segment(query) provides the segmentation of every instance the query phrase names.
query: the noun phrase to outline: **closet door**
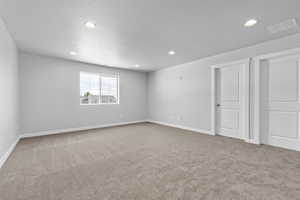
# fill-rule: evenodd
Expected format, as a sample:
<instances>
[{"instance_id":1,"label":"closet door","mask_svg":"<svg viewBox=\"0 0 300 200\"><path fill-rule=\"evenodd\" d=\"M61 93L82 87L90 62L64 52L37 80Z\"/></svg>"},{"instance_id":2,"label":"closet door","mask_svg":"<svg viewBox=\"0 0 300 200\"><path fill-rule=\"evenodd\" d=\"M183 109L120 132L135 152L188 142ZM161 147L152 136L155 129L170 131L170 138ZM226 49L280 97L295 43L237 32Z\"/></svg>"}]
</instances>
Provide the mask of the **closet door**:
<instances>
[{"instance_id":1,"label":"closet door","mask_svg":"<svg viewBox=\"0 0 300 200\"><path fill-rule=\"evenodd\" d=\"M299 119L300 104L299 91L299 63L300 55L292 55L287 56L283 56L267 59L261 61L261 75L262 117L263 121L262 126L261 137L262 143L285 148L297 150L300 150Z\"/></svg>"}]
</instances>

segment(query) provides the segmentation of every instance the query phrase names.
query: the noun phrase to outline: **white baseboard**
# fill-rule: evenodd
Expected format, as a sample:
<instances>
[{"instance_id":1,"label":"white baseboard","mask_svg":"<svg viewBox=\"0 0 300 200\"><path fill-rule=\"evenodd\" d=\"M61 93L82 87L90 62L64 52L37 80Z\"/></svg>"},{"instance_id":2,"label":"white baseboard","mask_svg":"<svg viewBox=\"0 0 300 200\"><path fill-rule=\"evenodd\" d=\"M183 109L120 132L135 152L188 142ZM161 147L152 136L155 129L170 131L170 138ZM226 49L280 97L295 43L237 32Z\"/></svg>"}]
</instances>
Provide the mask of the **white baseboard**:
<instances>
[{"instance_id":1,"label":"white baseboard","mask_svg":"<svg viewBox=\"0 0 300 200\"><path fill-rule=\"evenodd\" d=\"M162 122L157 121L153 120L142 120L138 121L134 121L117 123L115 123L102 125L81 127L65 129L61 129L44 131L31 133L25 133L20 135L16 140L10 147L6 153L0 159L0 169L13 151L20 139L25 138L41 136L56 134L71 132L88 130L92 129L105 128L117 126L127 125L141 123L145 122L149 122L163 125L172 127L191 131L205 134L212 135L212 133L208 130L195 129L193 128Z\"/></svg>"},{"instance_id":2,"label":"white baseboard","mask_svg":"<svg viewBox=\"0 0 300 200\"><path fill-rule=\"evenodd\" d=\"M5 154L0 158L0 168L2 167L9 157L11 153L12 153L20 139L25 138L41 136L56 134L65 133L70 132L87 130L101 128L105 128L117 126L127 125L140 123L147 122L147 120L142 120L138 121L134 121L117 123L109 124L94 126L90 126L75 128L64 129L54 130L44 131L32 133L25 133L19 136L16 140L9 148Z\"/></svg>"},{"instance_id":3,"label":"white baseboard","mask_svg":"<svg viewBox=\"0 0 300 200\"><path fill-rule=\"evenodd\" d=\"M89 126L75 128L61 129L52 130L37 132L29 133L25 133L20 136L20 138L27 138L41 136L57 134L72 132L88 130L101 128L105 128L117 126L127 125L140 123L145 122L147 122L147 120L139 120L141 121L136 121L124 122L108 124L103 125Z\"/></svg>"},{"instance_id":4,"label":"white baseboard","mask_svg":"<svg viewBox=\"0 0 300 200\"><path fill-rule=\"evenodd\" d=\"M20 137L17 137L17 138L9 148L6 152L0 159L0 168L2 168L2 167L9 157L15 148L20 139Z\"/></svg>"},{"instance_id":5,"label":"white baseboard","mask_svg":"<svg viewBox=\"0 0 300 200\"><path fill-rule=\"evenodd\" d=\"M206 134L209 135L214 135L210 130L206 130L198 129L193 128L179 125L167 123L159 121L157 121L149 119L148 121L147 119L148 122L158 124L172 127L186 130L195 132L200 133Z\"/></svg>"},{"instance_id":6,"label":"white baseboard","mask_svg":"<svg viewBox=\"0 0 300 200\"><path fill-rule=\"evenodd\" d=\"M245 139L244 141L248 143L259 145L260 145L260 143L254 139Z\"/></svg>"}]
</instances>

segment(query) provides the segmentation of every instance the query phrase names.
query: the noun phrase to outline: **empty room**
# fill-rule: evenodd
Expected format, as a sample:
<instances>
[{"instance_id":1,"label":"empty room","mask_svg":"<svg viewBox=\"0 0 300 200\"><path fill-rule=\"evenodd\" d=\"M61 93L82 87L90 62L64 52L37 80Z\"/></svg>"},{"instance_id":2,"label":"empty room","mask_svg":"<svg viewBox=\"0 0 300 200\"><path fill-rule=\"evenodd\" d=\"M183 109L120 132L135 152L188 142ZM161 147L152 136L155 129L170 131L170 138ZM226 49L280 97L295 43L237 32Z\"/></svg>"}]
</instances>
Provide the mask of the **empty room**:
<instances>
[{"instance_id":1,"label":"empty room","mask_svg":"<svg viewBox=\"0 0 300 200\"><path fill-rule=\"evenodd\" d=\"M134 0L0 0L0 200L300 200L300 0L290 0Z\"/></svg>"}]
</instances>

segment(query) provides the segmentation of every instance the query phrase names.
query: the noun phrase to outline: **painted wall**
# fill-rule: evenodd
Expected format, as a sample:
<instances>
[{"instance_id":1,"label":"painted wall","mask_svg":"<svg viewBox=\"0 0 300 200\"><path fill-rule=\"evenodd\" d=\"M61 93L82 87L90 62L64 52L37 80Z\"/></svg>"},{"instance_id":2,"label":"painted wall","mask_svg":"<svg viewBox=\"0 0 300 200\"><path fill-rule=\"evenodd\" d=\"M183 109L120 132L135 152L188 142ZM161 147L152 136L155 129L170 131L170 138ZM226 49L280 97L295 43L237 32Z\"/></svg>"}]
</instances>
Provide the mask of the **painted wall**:
<instances>
[{"instance_id":1,"label":"painted wall","mask_svg":"<svg viewBox=\"0 0 300 200\"><path fill-rule=\"evenodd\" d=\"M104 125L108 124L135 121L146 119L147 111L147 74L143 72L138 72L104 67L76 62L55 58L34 55L21 52L19 61L20 65L20 80L21 116L21 133L32 133L44 131L65 129ZM79 75L80 71L101 73L120 74L120 105L90 105L80 106L79 95Z\"/></svg>"},{"instance_id":2,"label":"painted wall","mask_svg":"<svg viewBox=\"0 0 300 200\"><path fill-rule=\"evenodd\" d=\"M210 67L213 65L225 63L256 56L300 47L300 34L295 35L263 43L253 46L229 52L215 56L202 59L193 62L180 65L150 73L148 79L148 86L149 118L153 120L176 125L207 131L211 130L211 72ZM181 54L185 52L177 52Z\"/></svg>"},{"instance_id":3,"label":"painted wall","mask_svg":"<svg viewBox=\"0 0 300 200\"><path fill-rule=\"evenodd\" d=\"M0 98L0 167L1 165L1 159L5 153L9 150L9 148L16 140L18 136L18 110L19 106L18 91L18 51L14 42L1 18L0 19L0 89L1 93Z\"/></svg>"}]
</instances>

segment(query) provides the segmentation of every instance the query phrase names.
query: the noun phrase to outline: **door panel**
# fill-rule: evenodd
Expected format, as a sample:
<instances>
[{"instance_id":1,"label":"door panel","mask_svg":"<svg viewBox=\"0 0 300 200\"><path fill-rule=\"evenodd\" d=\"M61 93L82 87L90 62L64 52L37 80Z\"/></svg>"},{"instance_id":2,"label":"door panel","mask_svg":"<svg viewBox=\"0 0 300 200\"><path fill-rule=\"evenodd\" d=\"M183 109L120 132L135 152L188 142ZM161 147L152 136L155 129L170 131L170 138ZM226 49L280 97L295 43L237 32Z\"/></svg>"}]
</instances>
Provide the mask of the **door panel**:
<instances>
[{"instance_id":1,"label":"door panel","mask_svg":"<svg viewBox=\"0 0 300 200\"><path fill-rule=\"evenodd\" d=\"M272 137L274 136L274 137L278 136L279 137L284 137L288 138L295 139L298 137L298 113L296 112L269 111L269 132Z\"/></svg>"},{"instance_id":2,"label":"door panel","mask_svg":"<svg viewBox=\"0 0 300 200\"><path fill-rule=\"evenodd\" d=\"M238 130L239 128L239 111L231 109L221 109L220 117L221 119L221 126L223 129L227 129Z\"/></svg>"},{"instance_id":3,"label":"door panel","mask_svg":"<svg viewBox=\"0 0 300 200\"><path fill-rule=\"evenodd\" d=\"M271 102L277 101L281 102L285 101L289 101L289 102L298 100L298 66L297 59L293 59L296 57L290 57L288 58L278 59L274 60L270 60L269 65L270 63L269 74L269 97Z\"/></svg>"},{"instance_id":4,"label":"door panel","mask_svg":"<svg viewBox=\"0 0 300 200\"><path fill-rule=\"evenodd\" d=\"M300 109L299 94L299 61L300 55L294 56L287 56L264 60L261 65L262 69L262 106L263 112L262 141L263 143L290 149L300 150L299 129L299 113Z\"/></svg>"},{"instance_id":5,"label":"door panel","mask_svg":"<svg viewBox=\"0 0 300 200\"><path fill-rule=\"evenodd\" d=\"M225 101L223 102L229 101L238 102L239 100L239 70L235 67L227 67L229 68L221 69L220 70L220 87L221 85L220 95L221 101Z\"/></svg>"}]
</instances>

